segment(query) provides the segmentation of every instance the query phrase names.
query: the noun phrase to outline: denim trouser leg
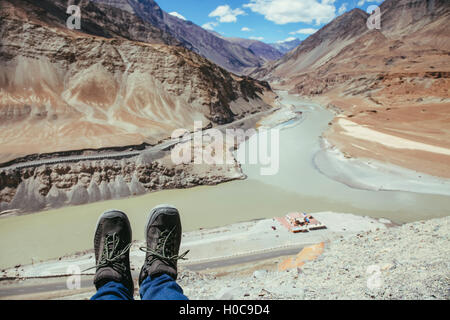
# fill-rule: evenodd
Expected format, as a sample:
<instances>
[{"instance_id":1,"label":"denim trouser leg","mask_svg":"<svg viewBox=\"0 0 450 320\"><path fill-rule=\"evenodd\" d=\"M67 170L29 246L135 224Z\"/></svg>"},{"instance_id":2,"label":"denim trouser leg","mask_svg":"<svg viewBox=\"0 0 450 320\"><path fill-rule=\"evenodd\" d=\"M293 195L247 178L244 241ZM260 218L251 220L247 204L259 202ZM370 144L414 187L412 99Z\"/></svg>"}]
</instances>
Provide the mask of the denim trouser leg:
<instances>
[{"instance_id":1,"label":"denim trouser leg","mask_svg":"<svg viewBox=\"0 0 450 320\"><path fill-rule=\"evenodd\" d=\"M181 287L177 284L173 278L168 275L164 274L163 275L153 278L149 276L144 280L140 286L140 295L142 300L188 300L188 298L184 295Z\"/></svg>"},{"instance_id":2,"label":"denim trouser leg","mask_svg":"<svg viewBox=\"0 0 450 320\"><path fill-rule=\"evenodd\" d=\"M99 288L97 292L94 296L92 296L91 300L133 300L133 294L129 292L129 290L122 284L117 282L111 281Z\"/></svg>"}]
</instances>

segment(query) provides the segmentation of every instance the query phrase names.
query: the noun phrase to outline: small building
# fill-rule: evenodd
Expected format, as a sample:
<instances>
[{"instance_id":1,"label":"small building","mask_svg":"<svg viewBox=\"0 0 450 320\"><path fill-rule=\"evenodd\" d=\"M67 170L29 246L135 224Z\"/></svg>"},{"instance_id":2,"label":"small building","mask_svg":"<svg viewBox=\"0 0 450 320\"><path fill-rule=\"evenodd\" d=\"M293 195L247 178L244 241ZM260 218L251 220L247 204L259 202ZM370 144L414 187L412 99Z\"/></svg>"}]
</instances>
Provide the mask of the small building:
<instances>
[{"instance_id":1,"label":"small building","mask_svg":"<svg viewBox=\"0 0 450 320\"><path fill-rule=\"evenodd\" d=\"M324 229L327 227L311 215L305 213L293 212L294 213L289 213L284 217L277 217L276 220L278 221L291 232L296 233L304 232L308 232L314 230Z\"/></svg>"}]
</instances>

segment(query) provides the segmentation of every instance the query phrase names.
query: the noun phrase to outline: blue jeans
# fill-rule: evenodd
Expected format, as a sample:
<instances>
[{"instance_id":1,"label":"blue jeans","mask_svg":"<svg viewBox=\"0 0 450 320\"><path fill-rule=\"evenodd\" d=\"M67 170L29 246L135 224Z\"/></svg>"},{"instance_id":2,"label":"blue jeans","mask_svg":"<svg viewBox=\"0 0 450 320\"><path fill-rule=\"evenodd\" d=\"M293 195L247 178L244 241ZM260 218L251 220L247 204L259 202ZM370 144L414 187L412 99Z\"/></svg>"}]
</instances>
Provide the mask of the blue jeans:
<instances>
[{"instance_id":1,"label":"blue jeans","mask_svg":"<svg viewBox=\"0 0 450 320\"><path fill-rule=\"evenodd\" d=\"M141 300L188 300L188 298L184 295L181 287L177 284L173 278L165 274L152 279L149 275L141 284L140 287L140 294ZM96 294L90 300L133 300L133 293L128 290L123 284L112 281L99 288Z\"/></svg>"}]
</instances>

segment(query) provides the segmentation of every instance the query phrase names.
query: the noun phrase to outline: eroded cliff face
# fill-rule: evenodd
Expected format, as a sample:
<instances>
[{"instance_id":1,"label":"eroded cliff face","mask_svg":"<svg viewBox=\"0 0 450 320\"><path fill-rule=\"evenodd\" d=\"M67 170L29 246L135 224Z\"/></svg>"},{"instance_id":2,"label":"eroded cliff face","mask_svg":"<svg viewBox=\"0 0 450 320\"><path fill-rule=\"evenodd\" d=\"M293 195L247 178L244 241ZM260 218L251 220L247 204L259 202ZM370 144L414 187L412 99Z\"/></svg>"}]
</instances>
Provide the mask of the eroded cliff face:
<instances>
[{"instance_id":1,"label":"eroded cliff face","mask_svg":"<svg viewBox=\"0 0 450 320\"><path fill-rule=\"evenodd\" d=\"M4 170L0 172L0 213L4 215L28 213L71 205L80 205L100 201L125 198L159 190L194 187L200 185L213 185L223 182L242 178L244 176L241 171L240 166L236 161L220 166L196 165L192 163L176 165L172 163L169 152L154 154L144 152L138 156L128 159L116 160L82 161L74 163L64 163L52 165L44 165L36 167L10 170Z\"/></svg>"},{"instance_id":2,"label":"eroded cliff face","mask_svg":"<svg viewBox=\"0 0 450 320\"><path fill-rule=\"evenodd\" d=\"M65 27L66 1L58 0L52 4L47 1L32 2L20 1L1 1L0 35L2 39L0 50L0 163L28 154L140 144L144 142L153 144L170 136L173 130L180 128L192 129L195 120L201 120L204 125L227 123L251 113L269 109L272 93L267 83L233 75L202 57L182 47L165 45L178 43L171 36L141 21L141 25L129 26L138 18L123 10L94 4L90 14L86 18L85 30L71 31ZM121 19L128 19L126 24L120 24ZM140 41L128 40L132 36Z\"/></svg>"}]
</instances>

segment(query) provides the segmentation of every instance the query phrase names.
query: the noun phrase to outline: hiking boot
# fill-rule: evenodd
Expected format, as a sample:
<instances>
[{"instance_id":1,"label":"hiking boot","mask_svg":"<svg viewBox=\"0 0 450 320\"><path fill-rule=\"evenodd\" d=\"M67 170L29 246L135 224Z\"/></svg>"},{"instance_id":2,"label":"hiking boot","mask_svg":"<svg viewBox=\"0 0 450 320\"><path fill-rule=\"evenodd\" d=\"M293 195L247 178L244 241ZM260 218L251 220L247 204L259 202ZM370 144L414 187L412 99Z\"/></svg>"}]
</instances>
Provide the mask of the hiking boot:
<instances>
[{"instance_id":1,"label":"hiking boot","mask_svg":"<svg viewBox=\"0 0 450 320\"><path fill-rule=\"evenodd\" d=\"M155 277L166 274L176 280L177 276L177 261L181 259L185 261L185 256L189 251L184 252L182 255L178 255L182 236L182 230L180 216L178 210L174 207L167 205L161 205L152 209L148 219L145 230L146 248L139 248L146 253L146 258L139 277L139 284L141 284L147 276Z\"/></svg>"},{"instance_id":2,"label":"hiking boot","mask_svg":"<svg viewBox=\"0 0 450 320\"><path fill-rule=\"evenodd\" d=\"M94 240L94 247L96 263L96 273L94 279L94 283L97 289L109 282L113 281L121 283L130 290L131 296L134 291L134 286L130 268L129 255L129 251L131 246L132 232L129 220L125 213L116 210L112 210L102 214L98 220Z\"/></svg>"}]
</instances>

